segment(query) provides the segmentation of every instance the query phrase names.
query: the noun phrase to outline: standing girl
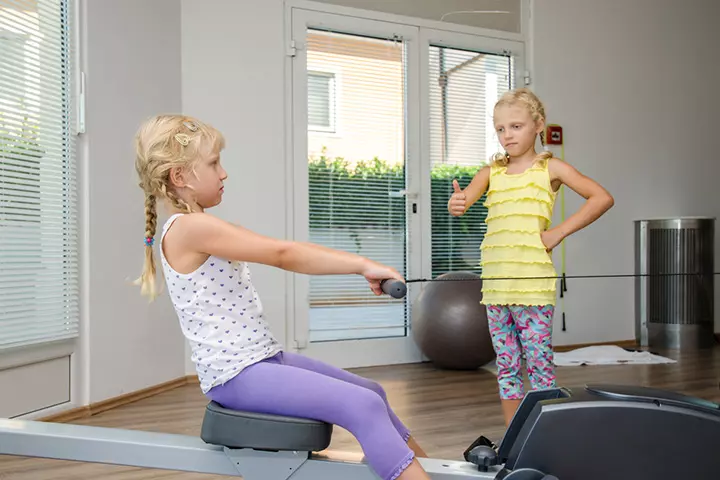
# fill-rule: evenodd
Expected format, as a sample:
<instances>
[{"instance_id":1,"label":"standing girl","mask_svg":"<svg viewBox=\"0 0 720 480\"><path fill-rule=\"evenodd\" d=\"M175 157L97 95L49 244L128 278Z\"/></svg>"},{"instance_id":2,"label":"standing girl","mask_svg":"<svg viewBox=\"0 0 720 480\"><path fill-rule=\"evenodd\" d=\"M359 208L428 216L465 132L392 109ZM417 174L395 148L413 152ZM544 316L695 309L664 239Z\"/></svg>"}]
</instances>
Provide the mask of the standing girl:
<instances>
[{"instance_id":1,"label":"standing girl","mask_svg":"<svg viewBox=\"0 0 720 480\"><path fill-rule=\"evenodd\" d=\"M496 132L505 152L494 155L490 165L482 168L464 191L453 181L454 192L447 205L452 216L462 216L487 190L487 231L481 246L482 288L493 345L497 356L498 382L505 423L509 424L524 395L521 361L524 354L532 389L553 388L556 380L552 344L552 324L556 294L556 274L550 253L564 238L594 222L614 204L613 198L604 188L546 150L538 154L534 147L538 135L544 148L545 112L542 102L529 90L524 88L505 93L496 104L493 119ZM577 212L555 227L550 228L557 191L563 183L587 200Z\"/></svg>"},{"instance_id":2,"label":"standing girl","mask_svg":"<svg viewBox=\"0 0 720 480\"><path fill-rule=\"evenodd\" d=\"M155 268L156 202L161 199L169 208L171 215L162 227L157 246L169 295L178 317L182 332L189 342L203 393L225 408L314 419L338 425L351 432L358 440L372 469L384 480L430 480L415 456L426 456L388 404L385 392L377 383L304 356L285 351L270 331L259 295L253 284L248 263L255 262L303 274L362 274L376 294L381 294L380 282L385 279L403 279L396 270L360 256L315 245L268 238L220 219L204 211L221 203L227 175L219 160L225 141L217 130L194 119L176 115L163 115L148 119L136 136L136 168L145 197L145 266L139 281L143 293L155 298ZM240 209L255 207L249 204L235 206Z\"/></svg>"}]
</instances>

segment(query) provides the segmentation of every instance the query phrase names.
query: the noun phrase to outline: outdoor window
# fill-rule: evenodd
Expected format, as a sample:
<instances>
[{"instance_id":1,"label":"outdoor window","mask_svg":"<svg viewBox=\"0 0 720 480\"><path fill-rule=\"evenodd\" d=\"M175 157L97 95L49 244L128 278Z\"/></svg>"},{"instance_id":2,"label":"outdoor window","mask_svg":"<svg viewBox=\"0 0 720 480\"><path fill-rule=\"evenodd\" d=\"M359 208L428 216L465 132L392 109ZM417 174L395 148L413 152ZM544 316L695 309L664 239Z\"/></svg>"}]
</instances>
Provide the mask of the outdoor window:
<instances>
[{"instance_id":1,"label":"outdoor window","mask_svg":"<svg viewBox=\"0 0 720 480\"><path fill-rule=\"evenodd\" d=\"M335 127L336 79L334 73L322 72L309 72L308 77L308 125L310 130L326 132L335 132Z\"/></svg>"},{"instance_id":2,"label":"outdoor window","mask_svg":"<svg viewBox=\"0 0 720 480\"><path fill-rule=\"evenodd\" d=\"M0 349L74 338L78 333L78 299L79 295L76 172L73 125L73 63L70 0L41 0L26 2L0 0Z\"/></svg>"}]
</instances>

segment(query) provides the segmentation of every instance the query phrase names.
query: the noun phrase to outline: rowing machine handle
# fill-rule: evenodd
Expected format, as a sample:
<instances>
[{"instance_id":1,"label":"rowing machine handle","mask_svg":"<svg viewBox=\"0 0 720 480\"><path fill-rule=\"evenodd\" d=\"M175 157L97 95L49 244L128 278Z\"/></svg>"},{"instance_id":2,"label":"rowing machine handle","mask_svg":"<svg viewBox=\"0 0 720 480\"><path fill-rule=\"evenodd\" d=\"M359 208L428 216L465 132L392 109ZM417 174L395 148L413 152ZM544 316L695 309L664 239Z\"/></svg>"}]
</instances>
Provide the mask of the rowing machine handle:
<instances>
[{"instance_id":1,"label":"rowing machine handle","mask_svg":"<svg viewBox=\"0 0 720 480\"><path fill-rule=\"evenodd\" d=\"M407 290L407 287L405 283L401 281L393 279L386 279L381 282L381 288L383 292L397 299L403 298L406 294Z\"/></svg>"}]
</instances>

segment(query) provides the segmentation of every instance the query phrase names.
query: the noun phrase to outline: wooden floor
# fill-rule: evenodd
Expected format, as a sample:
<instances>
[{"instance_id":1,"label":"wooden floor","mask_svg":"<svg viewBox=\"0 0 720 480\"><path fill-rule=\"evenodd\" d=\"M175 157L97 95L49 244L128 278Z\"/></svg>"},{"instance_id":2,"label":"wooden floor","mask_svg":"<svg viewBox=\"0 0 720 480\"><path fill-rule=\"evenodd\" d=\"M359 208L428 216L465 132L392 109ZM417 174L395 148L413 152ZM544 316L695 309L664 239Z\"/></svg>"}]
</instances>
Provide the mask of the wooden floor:
<instances>
[{"instance_id":1,"label":"wooden floor","mask_svg":"<svg viewBox=\"0 0 720 480\"><path fill-rule=\"evenodd\" d=\"M471 372L439 371L429 364L358 369L354 372L378 381L386 388L391 404L400 418L410 427L419 443L431 457L460 460L463 449L482 433L495 440L502 436L503 429L495 379L492 373L482 370ZM630 383L677 391L720 403L720 346L710 350L680 354L669 352L658 353L678 360L678 364L593 367L563 367L558 369L559 384L571 388L594 382ZM75 422L82 424L194 435L198 435L206 402L197 385L189 385ZM0 480L39 480L92 479L129 480L173 478L179 480L221 480L227 477L51 460L0 456ZM336 427L331 449L360 452L359 446L348 432Z\"/></svg>"}]
</instances>

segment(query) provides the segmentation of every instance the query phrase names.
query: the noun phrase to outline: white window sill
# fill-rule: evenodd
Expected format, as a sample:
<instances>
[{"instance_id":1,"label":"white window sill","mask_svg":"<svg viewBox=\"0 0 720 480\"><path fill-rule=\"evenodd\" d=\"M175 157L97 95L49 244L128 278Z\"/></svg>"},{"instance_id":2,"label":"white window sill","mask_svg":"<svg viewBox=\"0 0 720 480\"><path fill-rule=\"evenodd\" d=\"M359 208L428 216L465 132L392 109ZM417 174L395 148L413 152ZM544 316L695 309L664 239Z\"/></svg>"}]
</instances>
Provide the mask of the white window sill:
<instances>
[{"instance_id":1,"label":"white window sill","mask_svg":"<svg viewBox=\"0 0 720 480\"><path fill-rule=\"evenodd\" d=\"M0 350L0 370L4 370L63 357L70 355L76 350L76 339L53 342L7 349L8 350Z\"/></svg>"}]
</instances>

